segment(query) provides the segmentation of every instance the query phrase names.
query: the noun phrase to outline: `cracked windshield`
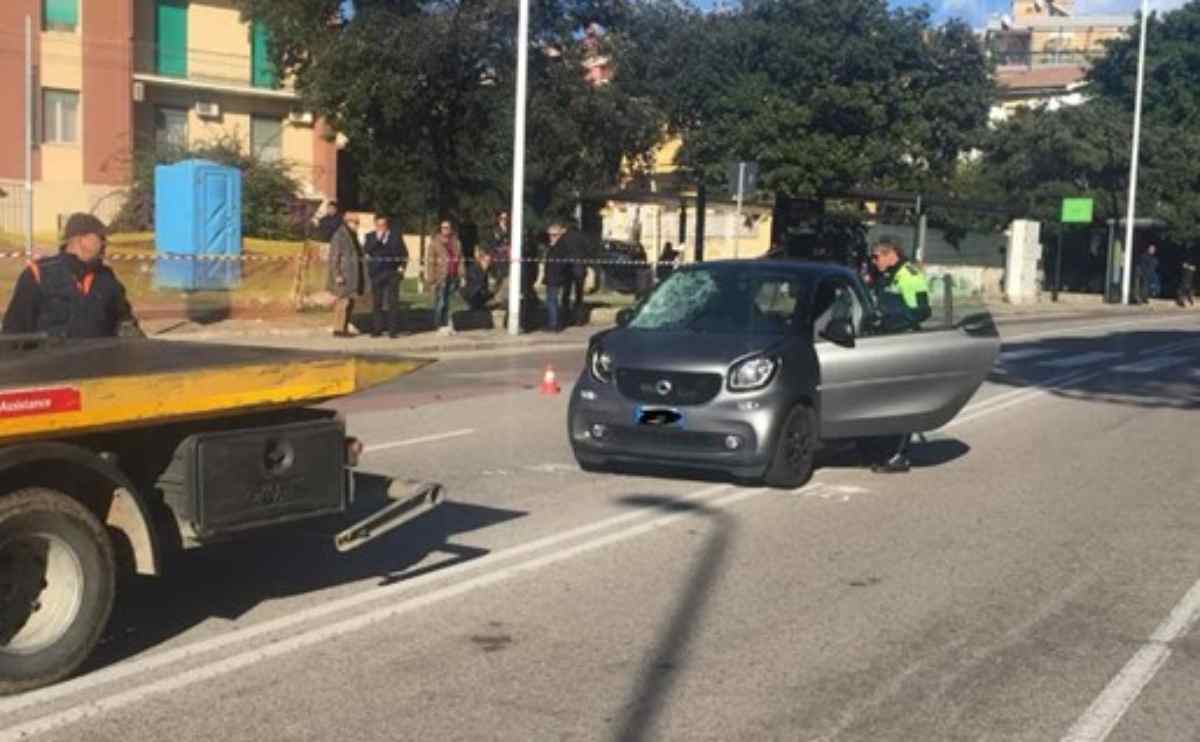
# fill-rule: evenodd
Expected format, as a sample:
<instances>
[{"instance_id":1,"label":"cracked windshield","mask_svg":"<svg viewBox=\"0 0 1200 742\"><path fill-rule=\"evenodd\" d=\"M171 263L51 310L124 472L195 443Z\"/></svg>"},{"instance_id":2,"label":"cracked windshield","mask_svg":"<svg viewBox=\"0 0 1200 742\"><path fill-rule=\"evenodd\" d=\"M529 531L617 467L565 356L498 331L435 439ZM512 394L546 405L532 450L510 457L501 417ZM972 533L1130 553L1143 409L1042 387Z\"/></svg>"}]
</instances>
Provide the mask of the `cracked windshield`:
<instances>
[{"instance_id":1,"label":"cracked windshield","mask_svg":"<svg viewBox=\"0 0 1200 742\"><path fill-rule=\"evenodd\" d=\"M1200 403L1200 315L1195 305L1200 232L1200 0L5 0L0 3L0 67L7 82L0 122L0 742L527 740L1056 740L1199 740L1200 476L1194 443Z\"/></svg>"}]
</instances>

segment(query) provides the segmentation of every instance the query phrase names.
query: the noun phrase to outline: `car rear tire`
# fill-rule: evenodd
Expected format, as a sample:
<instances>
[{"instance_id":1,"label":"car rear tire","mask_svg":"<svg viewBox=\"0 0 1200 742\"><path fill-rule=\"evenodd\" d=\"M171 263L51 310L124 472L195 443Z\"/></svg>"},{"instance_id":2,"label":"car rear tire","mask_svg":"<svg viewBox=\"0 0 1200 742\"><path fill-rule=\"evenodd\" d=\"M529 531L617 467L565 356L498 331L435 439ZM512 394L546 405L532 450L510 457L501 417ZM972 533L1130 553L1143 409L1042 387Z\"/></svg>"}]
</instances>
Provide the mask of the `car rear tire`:
<instances>
[{"instance_id":1,"label":"car rear tire","mask_svg":"<svg viewBox=\"0 0 1200 742\"><path fill-rule=\"evenodd\" d=\"M115 560L112 544L104 525L88 508L62 492L42 488L31 488L0 496L0 695L16 693L54 683L75 671L93 651L109 619L115 595Z\"/></svg>"},{"instance_id":2,"label":"car rear tire","mask_svg":"<svg viewBox=\"0 0 1200 742\"><path fill-rule=\"evenodd\" d=\"M818 443L816 433L817 428L814 411L805 405L796 405L788 415L780 431L771 463L768 467L763 480L768 487L786 489L794 489L802 486L808 482L812 475Z\"/></svg>"}]
</instances>

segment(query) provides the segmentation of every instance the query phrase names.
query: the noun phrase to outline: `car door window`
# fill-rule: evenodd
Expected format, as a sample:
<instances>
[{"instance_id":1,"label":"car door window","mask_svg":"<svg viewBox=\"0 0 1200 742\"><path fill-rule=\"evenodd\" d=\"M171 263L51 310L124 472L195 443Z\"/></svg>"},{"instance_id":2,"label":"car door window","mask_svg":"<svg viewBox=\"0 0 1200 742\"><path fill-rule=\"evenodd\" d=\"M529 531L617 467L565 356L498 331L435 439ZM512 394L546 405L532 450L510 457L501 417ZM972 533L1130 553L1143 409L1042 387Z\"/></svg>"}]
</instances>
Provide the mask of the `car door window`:
<instances>
[{"instance_id":1,"label":"car door window","mask_svg":"<svg viewBox=\"0 0 1200 742\"><path fill-rule=\"evenodd\" d=\"M850 320L856 334L861 334L866 314L866 309L861 299L846 280L842 278L829 278L822 281L815 294L813 307L814 325L814 339L820 340L822 332L828 327L829 323L835 320Z\"/></svg>"}]
</instances>

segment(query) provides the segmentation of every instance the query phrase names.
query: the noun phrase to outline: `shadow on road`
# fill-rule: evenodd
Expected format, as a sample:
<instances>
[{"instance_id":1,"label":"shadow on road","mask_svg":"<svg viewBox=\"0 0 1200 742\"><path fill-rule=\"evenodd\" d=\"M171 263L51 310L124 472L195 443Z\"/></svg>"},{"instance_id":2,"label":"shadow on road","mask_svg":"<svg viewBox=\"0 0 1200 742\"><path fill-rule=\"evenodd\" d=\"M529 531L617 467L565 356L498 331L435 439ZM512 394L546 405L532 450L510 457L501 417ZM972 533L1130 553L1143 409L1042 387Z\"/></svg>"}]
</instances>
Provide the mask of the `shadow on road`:
<instances>
[{"instance_id":1,"label":"shadow on road","mask_svg":"<svg viewBox=\"0 0 1200 742\"><path fill-rule=\"evenodd\" d=\"M297 596L363 580L375 580L375 586L394 584L482 557L488 550L449 543L456 536L526 516L523 512L448 501L438 508L352 552L339 555L332 546L332 534L341 523L264 531L250 538L179 554L161 578L133 578L118 589L118 599L106 633L84 670L93 670L135 655L179 635L213 617L234 621L255 607L270 600ZM360 502L380 499L390 481L383 476L361 475L357 495ZM447 557L416 569L411 569L435 552Z\"/></svg>"},{"instance_id":2,"label":"shadow on road","mask_svg":"<svg viewBox=\"0 0 1200 742\"><path fill-rule=\"evenodd\" d=\"M1075 400L1110 403L1150 409L1167 408L1186 410L1200 408L1200 331L1165 330L1121 332L1107 336L1101 345L1095 338L1049 338L1034 342L1005 345L1005 354L1037 353L1035 357L1000 365L987 377L991 383L1021 388L1043 389L1053 396ZM1064 361L1097 352L1124 353L1073 367L1039 365L1047 362ZM1114 371L1112 367L1144 363L1149 364L1146 371ZM1155 369L1155 359L1160 359L1165 365ZM1176 360L1167 364L1167 358Z\"/></svg>"},{"instance_id":3,"label":"shadow on road","mask_svg":"<svg viewBox=\"0 0 1200 742\"><path fill-rule=\"evenodd\" d=\"M715 525L704 546L702 554L678 595L678 599L670 618L659 633L654 645L647 653L641 664L642 669L624 705L626 711L612 739L624 742L652 737L653 726L664 709L671 691L686 667L686 653L700 628L707 605L719 578L737 528L736 520L727 512L699 504L662 496L646 495L631 495L619 499L620 504L635 508L656 508L666 512L692 512L710 519Z\"/></svg>"}]
</instances>

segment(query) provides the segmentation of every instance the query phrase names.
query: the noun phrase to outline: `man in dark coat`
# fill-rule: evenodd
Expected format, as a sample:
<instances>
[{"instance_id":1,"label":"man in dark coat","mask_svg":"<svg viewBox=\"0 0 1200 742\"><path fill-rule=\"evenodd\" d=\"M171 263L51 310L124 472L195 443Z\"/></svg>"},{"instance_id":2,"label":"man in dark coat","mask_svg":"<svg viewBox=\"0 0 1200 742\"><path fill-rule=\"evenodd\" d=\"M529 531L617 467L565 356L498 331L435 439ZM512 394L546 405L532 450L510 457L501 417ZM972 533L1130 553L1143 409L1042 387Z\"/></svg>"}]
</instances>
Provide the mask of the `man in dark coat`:
<instances>
[{"instance_id":1,"label":"man in dark coat","mask_svg":"<svg viewBox=\"0 0 1200 742\"><path fill-rule=\"evenodd\" d=\"M58 254L32 262L18 277L2 326L3 334L25 334L44 333L51 336L76 339L142 335L127 299L125 289L111 269L103 264L107 232L102 222L92 214L76 213L69 217Z\"/></svg>"},{"instance_id":2,"label":"man in dark coat","mask_svg":"<svg viewBox=\"0 0 1200 742\"><path fill-rule=\"evenodd\" d=\"M337 201L330 201L327 205L325 215L318 220L315 230L315 236L318 241L325 242L330 242L334 234L341 225L343 221Z\"/></svg>"},{"instance_id":3,"label":"man in dark coat","mask_svg":"<svg viewBox=\"0 0 1200 742\"><path fill-rule=\"evenodd\" d=\"M549 247L546 253L543 279L546 290L547 318L547 329L552 332L561 332L570 316L570 294L574 277L570 246L566 239L569 229L560 223L552 224L548 231Z\"/></svg>"},{"instance_id":4,"label":"man in dark coat","mask_svg":"<svg viewBox=\"0 0 1200 742\"><path fill-rule=\"evenodd\" d=\"M557 277L562 283L561 315L564 325L572 325L582 320L584 291L591 248L588 237L572 226L560 224L555 225L557 239L551 236L554 247L553 252L557 261L566 263L563 272ZM547 263L547 270L549 273L551 263Z\"/></svg>"},{"instance_id":5,"label":"man in dark coat","mask_svg":"<svg viewBox=\"0 0 1200 742\"><path fill-rule=\"evenodd\" d=\"M365 252L368 258L368 271L373 301L373 316L372 335L378 337L383 333L385 309L387 314L387 331L390 337L397 337L398 331L399 288L405 272L409 256L401 236L391 231L389 218L380 215L375 221L375 230L366 237Z\"/></svg>"},{"instance_id":6,"label":"man in dark coat","mask_svg":"<svg viewBox=\"0 0 1200 742\"><path fill-rule=\"evenodd\" d=\"M363 293L365 286L365 279L363 267L363 257L357 233L359 221L357 217L351 214L347 214L342 224L332 236L329 254L329 271L326 289L335 296L333 333L335 337L351 337L349 327L353 311L355 298Z\"/></svg>"},{"instance_id":7,"label":"man in dark coat","mask_svg":"<svg viewBox=\"0 0 1200 742\"><path fill-rule=\"evenodd\" d=\"M467 262L465 274L465 280L460 293L471 310L475 311L484 310L496 294L489 287L489 275L493 265L491 253L485 250L479 250L475 259Z\"/></svg>"}]
</instances>

